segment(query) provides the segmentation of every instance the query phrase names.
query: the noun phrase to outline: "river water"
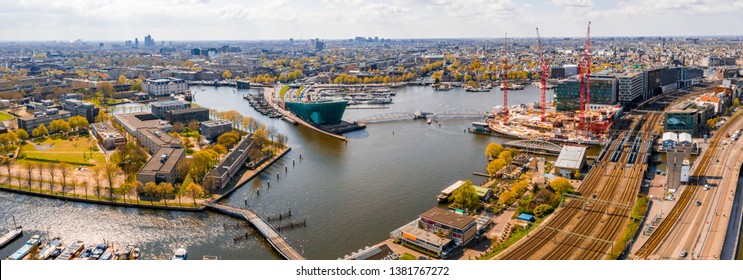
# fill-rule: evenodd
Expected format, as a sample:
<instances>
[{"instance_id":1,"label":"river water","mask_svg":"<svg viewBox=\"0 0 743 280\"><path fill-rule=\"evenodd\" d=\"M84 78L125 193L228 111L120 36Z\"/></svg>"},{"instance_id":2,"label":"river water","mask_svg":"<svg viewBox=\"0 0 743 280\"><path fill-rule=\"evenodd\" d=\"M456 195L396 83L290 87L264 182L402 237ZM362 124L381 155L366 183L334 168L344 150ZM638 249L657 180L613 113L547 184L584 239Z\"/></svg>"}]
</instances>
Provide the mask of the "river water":
<instances>
[{"instance_id":1,"label":"river water","mask_svg":"<svg viewBox=\"0 0 743 280\"><path fill-rule=\"evenodd\" d=\"M482 152L490 141L505 142L505 139L464 133L474 119L440 119L440 125L411 120L369 124L365 130L348 133L349 142L338 141L301 126L293 126L278 119L269 119L259 114L241 97L245 94L259 92L263 89L237 90L226 87L192 87L197 104L221 111L236 110L246 116L251 116L287 135L291 151L260 175L238 190L223 203L242 207L246 199L250 208L264 216L292 210L294 221L306 220L308 227L285 231L285 238L310 259L336 259L366 246L375 244L387 238L391 231L416 218L419 214L436 205L435 196L445 187L460 179L469 179L476 183L482 182L483 178L474 176L471 172L484 172L486 160ZM78 239L91 243L105 240L120 244L134 243L141 246L145 258L161 256L170 257L177 247L188 248L190 258L200 259L204 255L215 255L225 259L274 259L278 258L260 238L254 237L235 243L232 238L243 233L245 229L224 229L222 224L234 224L237 220L212 213L181 213L122 208L66 202L0 192L0 228L12 226L12 217L27 230L63 237L65 243ZM347 109L344 119L350 121L385 112L443 112L449 110L475 110L484 112L502 103L502 94L499 90L483 93L470 93L457 88L447 92L437 92L428 87L415 86L395 89L394 103L388 109ZM532 103L539 99L539 90L531 86L522 91L511 91L509 104ZM8 256L29 238L27 234L0 252L0 256ZM553 98L550 90L548 100Z\"/></svg>"}]
</instances>

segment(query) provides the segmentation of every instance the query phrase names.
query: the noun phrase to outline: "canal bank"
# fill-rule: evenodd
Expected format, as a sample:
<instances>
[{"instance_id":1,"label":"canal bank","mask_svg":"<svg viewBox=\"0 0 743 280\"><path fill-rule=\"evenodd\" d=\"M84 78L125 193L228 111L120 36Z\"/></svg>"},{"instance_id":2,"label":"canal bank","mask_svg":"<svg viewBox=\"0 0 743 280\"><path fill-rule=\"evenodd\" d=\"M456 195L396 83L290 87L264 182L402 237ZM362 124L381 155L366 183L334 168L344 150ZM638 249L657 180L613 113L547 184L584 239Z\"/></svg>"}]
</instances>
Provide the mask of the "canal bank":
<instances>
[{"instance_id":1,"label":"canal bank","mask_svg":"<svg viewBox=\"0 0 743 280\"><path fill-rule=\"evenodd\" d=\"M505 139L464 133L474 119L441 119L440 126L412 120L369 124L366 130L347 133L348 142L334 140L301 126L294 126L279 119L270 119L255 111L242 96L247 93L260 94L263 89L237 90L227 87L195 87L195 103L220 111L234 110L275 128L277 132L287 135L291 150L220 203L236 207L244 206L246 200L256 214L266 217L291 209L295 219L308 221L308 227L281 233L309 259L335 259L363 247L375 244L389 237L389 232L408 222L436 204L435 197L444 187L458 180L469 179L478 184L485 179L471 172L485 172L486 160L482 151L492 141L503 143ZM143 251L151 255L170 255L179 247L188 248L190 256L214 255L224 259L279 259L260 238L249 238L235 243L232 237L245 232L235 229L225 229L222 224L235 224L235 219L209 212L191 213L173 213L140 209L121 209L107 206L87 205L0 193L0 222L10 221L13 214L26 229L48 230L65 238L79 238L92 241L105 239L114 241L141 240ZM409 86L395 89L395 102L385 109L346 110L344 119L351 121L386 112L442 112L453 109L487 111L504 100L500 91L472 93L459 88L437 93L431 87ZM511 103L532 103L539 100L539 89L529 87L509 97Z\"/></svg>"}]
</instances>

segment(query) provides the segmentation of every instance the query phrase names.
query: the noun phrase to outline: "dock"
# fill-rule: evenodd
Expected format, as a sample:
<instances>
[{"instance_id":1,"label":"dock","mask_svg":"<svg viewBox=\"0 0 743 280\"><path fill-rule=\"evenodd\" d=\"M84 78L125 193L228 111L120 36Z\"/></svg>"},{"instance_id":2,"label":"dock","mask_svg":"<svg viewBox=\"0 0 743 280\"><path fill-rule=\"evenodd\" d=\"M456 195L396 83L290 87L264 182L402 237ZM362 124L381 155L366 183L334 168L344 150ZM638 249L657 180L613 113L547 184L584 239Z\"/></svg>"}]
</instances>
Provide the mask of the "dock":
<instances>
[{"instance_id":1,"label":"dock","mask_svg":"<svg viewBox=\"0 0 743 280\"><path fill-rule=\"evenodd\" d=\"M283 236L271 225L251 210L242 208L238 208L226 205L213 203L205 204L205 206L209 209L237 218L246 220L256 229L257 229L261 236L265 238L275 251L285 259L290 260L303 260L306 258L289 244Z\"/></svg>"},{"instance_id":2,"label":"dock","mask_svg":"<svg viewBox=\"0 0 743 280\"><path fill-rule=\"evenodd\" d=\"M6 246L11 242L21 236L23 231L21 227L17 227L17 228L9 230L0 237L0 249L5 247Z\"/></svg>"}]
</instances>

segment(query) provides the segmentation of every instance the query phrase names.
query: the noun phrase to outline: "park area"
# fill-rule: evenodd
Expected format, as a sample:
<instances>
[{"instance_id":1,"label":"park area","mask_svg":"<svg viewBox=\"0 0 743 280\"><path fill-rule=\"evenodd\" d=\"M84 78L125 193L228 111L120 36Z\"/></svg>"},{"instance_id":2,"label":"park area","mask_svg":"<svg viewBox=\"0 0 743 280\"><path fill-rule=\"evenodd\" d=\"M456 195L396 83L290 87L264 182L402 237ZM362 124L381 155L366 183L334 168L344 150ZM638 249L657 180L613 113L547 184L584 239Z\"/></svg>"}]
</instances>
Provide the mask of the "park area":
<instances>
[{"instance_id":1,"label":"park area","mask_svg":"<svg viewBox=\"0 0 743 280\"><path fill-rule=\"evenodd\" d=\"M10 120L14 118L15 117L5 112L0 112L0 122Z\"/></svg>"},{"instance_id":2,"label":"park area","mask_svg":"<svg viewBox=\"0 0 743 280\"><path fill-rule=\"evenodd\" d=\"M71 137L67 140L54 137L48 137L44 140L39 142L33 141L29 141L21 147L19 158L20 161L30 161L60 163L64 162L74 165L80 165L93 166L101 163L105 163L105 157L100 151L96 143L95 139L88 137Z\"/></svg>"}]
</instances>

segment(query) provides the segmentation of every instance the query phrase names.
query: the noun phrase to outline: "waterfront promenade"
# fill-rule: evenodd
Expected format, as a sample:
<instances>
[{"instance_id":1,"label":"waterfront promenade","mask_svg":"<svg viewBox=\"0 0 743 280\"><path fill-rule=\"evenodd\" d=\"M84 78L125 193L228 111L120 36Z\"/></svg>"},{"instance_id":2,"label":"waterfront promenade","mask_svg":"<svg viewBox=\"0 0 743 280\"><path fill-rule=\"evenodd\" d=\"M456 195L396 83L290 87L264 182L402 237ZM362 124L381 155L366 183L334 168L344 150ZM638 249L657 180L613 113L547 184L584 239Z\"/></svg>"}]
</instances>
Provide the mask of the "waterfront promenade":
<instances>
[{"instance_id":1,"label":"waterfront promenade","mask_svg":"<svg viewBox=\"0 0 743 280\"><path fill-rule=\"evenodd\" d=\"M233 207L226 205L213 203L204 204L209 209L226 214L235 218L240 218L246 220L251 223L269 243L284 259L291 260L304 260L305 258L285 240L283 236L278 233L274 228L251 210Z\"/></svg>"}]
</instances>

